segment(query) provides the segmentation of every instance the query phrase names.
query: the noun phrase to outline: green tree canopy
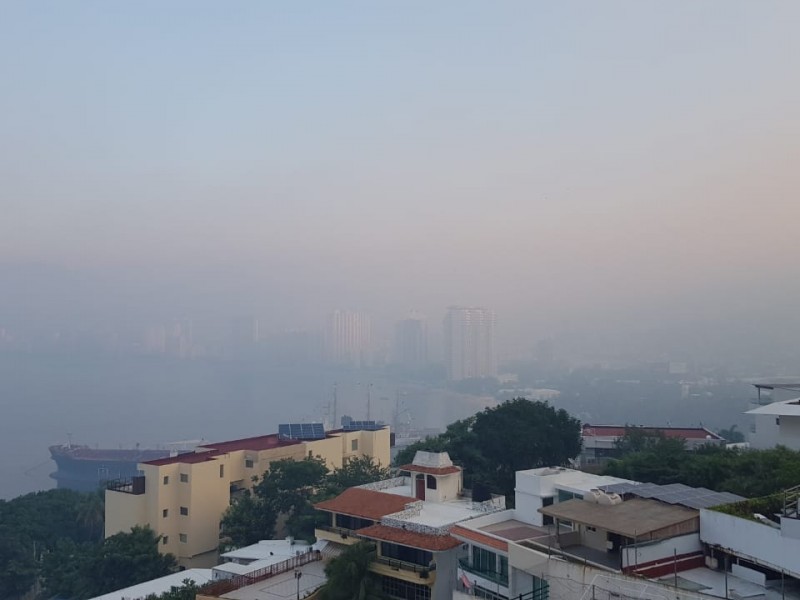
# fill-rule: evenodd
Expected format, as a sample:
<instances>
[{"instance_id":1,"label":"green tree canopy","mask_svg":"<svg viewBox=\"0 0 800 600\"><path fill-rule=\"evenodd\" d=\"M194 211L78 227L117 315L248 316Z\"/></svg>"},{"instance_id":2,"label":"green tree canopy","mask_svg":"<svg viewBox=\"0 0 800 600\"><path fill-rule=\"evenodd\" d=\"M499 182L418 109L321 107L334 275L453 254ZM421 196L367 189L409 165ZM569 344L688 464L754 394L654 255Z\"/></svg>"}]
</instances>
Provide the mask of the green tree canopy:
<instances>
[{"instance_id":1,"label":"green tree canopy","mask_svg":"<svg viewBox=\"0 0 800 600\"><path fill-rule=\"evenodd\" d=\"M694 451L688 451L677 440L663 439L644 449L628 453L618 460L610 461L605 470L606 474L629 479L660 484L679 483L695 487L705 487L718 491L727 491L751 498L769 495L794 486L800 479L800 452L781 447L766 450L728 449L715 446L706 446Z\"/></svg>"},{"instance_id":2,"label":"green tree canopy","mask_svg":"<svg viewBox=\"0 0 800 600\"><path fill-rule=\"evenodd\" d=\"M362 456L348 460L341 468L334 469L334 471L328 475L325 484L328 490L328 494L332 496L337 495L348 488L386 479L390 478L390 469L383 467L374 461L371 456Z\"/></svg>"},{"instance_id":3,"label":"green tree canopy","mask_svg":"<svg viewBox=\"0 0 800 600\"><path fill-rule=\"evenodd\" d=\"M160 539L150 528L136 526L127 533L120 533L106 539L100 544L85 543L77 544L69 540L61 540L51 552L44 556L42 575L44 589L52 595L79 600L96 596L164 576L174 571L177 565L173 555L160 553L158 547Z\"/></svg>"},{"instance_id":4,"label":"green tree canopy","mask_svg":"<svg viewBox=\"0 0 800 600\"><path fill-rule=\"evenodd\" d=\"M60 544L66 541L76 544L99 543L103 529L103 492L87 494L63 489L57 489L23 495L8 501L0 500L0 598L14 599L23 595L32 587L40 573L42 556L52 551Z\"/></svg>"},{"instance_id":5,"label":"green tree canopy","mask_svg":"<svg viewBox=\"0 0 800 600\"><path fill-rule=\"evenodd\" d=\"M240 547L254 544L261 540L273 538L277 516L275 509L266 499L249 491L245 491L241 496L236 499L226 511L221 521L223 536L232 547Z\"/></svg>"},{"instance_id":6,"label":"green tree canopy","mask_svg":"<svg viewBox=\"0 0 800 600\"><path fill-rule=\"evenodd\" d=\"M195 600L196 596L200 591L200 587L192 580L186 578L181 586L174 587L170 590L159 595L151 595L146 598L146 600Z\"/></svg>"},{"instance_id":7,"label":"green tree canopy","mask_svg":"<svg viewBox=\"0 0 800 600\"><path fill-rule=\"evenodd\" d=\"M327 581L320 590L319 595L320 600L364 600L381 599L386 597L378 588L375 576L369 571L369 566L375 555L375 545L365 542L360 542L347 547L339 556L331 560L325 568Z\"/></svg>"},{"instance_id":8,"label":"green tree canopy","mask_svg":"<svg viewBox=\"0 0 800 600\"><path fill-rule=\"evenodd\" d=\"M339 494L346 488L388 478L389 470L378 465L371 457L366 456L350 460L344 465L330 473L324 460L318 457L309 457L299 461L285 459L272 462L268 471L261 478L256 478L252 492L247 492L237 499L226 512L222 520L223 530L230 546L239 547L275 537L275 528L279 517L285 518L285 528L289 534L299 539L311 540L316 527L325 522L325 516L314 509L315 503Z\"/></svg>"},{"instance_id":9,"label":"green tree canopy","mask_svg":"<svg viewBox=\"0 0 800 600\"><path fill-rule=\"evenodd\" d=\"M443 434L413 444L399 453L395 461L398 466L412 462L416 450L439 452L447 451L454 462L465 469L465 483L468 487L481 483L499 493L505 494L509 501L513 501L515 471L543 466L564 464L579 453L581 448L581 423L562 409L555 409L549 403L516 398L449 425Z\"/></svg>"}]
</instances>

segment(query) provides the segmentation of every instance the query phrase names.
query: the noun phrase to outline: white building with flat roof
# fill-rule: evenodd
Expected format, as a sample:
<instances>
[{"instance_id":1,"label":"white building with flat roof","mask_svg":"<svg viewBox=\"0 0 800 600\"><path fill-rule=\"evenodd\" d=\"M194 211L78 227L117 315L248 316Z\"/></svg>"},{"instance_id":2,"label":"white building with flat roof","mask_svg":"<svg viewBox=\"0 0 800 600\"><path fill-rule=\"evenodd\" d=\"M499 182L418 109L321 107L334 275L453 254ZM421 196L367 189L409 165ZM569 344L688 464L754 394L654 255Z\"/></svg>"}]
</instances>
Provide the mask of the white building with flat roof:
<instances>
[{"instance_id":1,"label":"white building with flat roof","mask_svg":"<svg viewBox=\"0 0 800 600\"><path fill-rule=\"evenodd\" d=\"M800 450L800 397L788 400L775 402L749 410L746 414L754 415L755 423L755 430L750 437L751 448L760 449L772 448L778 445L782 445L794 450Z\"/></svg>"},{"instance_id":2,"label":"white building with flat roof","mask_svg":"<svg viewBox=\"0 0 800 600\"><path fill-rule=\"evenodd\" d=\"M634 483L630 481L615 477L598 475L562 467L545 467L516 472L515 498L517 510L521 511L530 516L532 524L539 526L545 526L553 522L540 512L541 508L576 498L581 498L590 491L604 486L622 483Z\"/></svg>"}]
</instances>

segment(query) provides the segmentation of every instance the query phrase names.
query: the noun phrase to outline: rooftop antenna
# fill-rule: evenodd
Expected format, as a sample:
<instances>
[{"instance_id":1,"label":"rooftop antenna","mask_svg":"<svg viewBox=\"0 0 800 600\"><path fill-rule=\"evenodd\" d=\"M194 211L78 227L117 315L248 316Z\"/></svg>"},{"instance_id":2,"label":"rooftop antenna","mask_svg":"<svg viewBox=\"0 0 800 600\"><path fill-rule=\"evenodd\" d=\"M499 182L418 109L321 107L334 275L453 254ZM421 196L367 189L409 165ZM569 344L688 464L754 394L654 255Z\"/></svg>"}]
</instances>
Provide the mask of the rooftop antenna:
<instances>
[{"instance_id":1,"label":"rooftop antenna","mask_svg":"<svg viewBox=\"0 0 800 600\"><path fill-rule=\"evenodd\" d=\"M369 383L367 386L367 401L366 420L369 421L371 416L371 389L373 384Z\"/></svg>"}]
</instances>

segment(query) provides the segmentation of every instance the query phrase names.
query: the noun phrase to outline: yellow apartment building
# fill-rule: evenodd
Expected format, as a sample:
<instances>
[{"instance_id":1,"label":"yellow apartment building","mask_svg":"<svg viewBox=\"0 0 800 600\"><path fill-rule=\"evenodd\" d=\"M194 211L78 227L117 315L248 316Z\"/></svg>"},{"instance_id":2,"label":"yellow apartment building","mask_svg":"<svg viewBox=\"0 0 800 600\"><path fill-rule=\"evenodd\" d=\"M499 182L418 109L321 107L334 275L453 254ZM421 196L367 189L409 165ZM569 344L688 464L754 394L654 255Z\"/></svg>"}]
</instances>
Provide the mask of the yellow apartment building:
<instances>
[{"instance_id":1,"label":"yellow apartment building","mask_svg":"<svg viewBox=\"0 0 800 600\"><path fill-rule=\"evenodd\" d=\"M217 562L221 519L236 493L252 487L252 477L267 472L272 461L288 458L299 460L310 456L323 458L331 470L353 458L369 456L385 467L390 464L390 434L388 426L375 429L325 431L319 439L295 439L275 434L205 445L192 452L139 464L142 475L131 480L109 485L105 498L105 537L128 531L135 525L148 525L162 537L160 551L175 555L181 568L213 567Z\"/></svg>"}]
</instances>

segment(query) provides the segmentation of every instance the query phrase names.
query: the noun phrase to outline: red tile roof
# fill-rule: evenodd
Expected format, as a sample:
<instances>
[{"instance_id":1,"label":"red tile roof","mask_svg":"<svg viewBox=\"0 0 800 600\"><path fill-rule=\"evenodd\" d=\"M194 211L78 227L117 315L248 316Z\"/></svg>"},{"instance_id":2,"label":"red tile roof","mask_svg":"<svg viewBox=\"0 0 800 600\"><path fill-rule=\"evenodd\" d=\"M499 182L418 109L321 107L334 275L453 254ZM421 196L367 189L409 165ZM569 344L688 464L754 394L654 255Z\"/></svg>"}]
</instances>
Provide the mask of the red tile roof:
<instances>
[{"instance_id":1,"label":"red tile roof","mask_svg":"<svg viewBox=\"0 0 800 600\"><path fill-rule=\"evenodd\" d=\"M455 536L473 541L478 543L504 552L508 552L508 543L483 533L482 533L456 525L451 530L451 534Z\"/></svg>"},{"instance_id":2,"label":"red tile roof","mask_svg":"<svg viewBox=\"0 0 800 600\"><path fill-rule=\"evenodd\" d=\"M408 504L414 502L414 498L354 487L346 490L336 497L316 504L315 508L326 511L374 520L378 520L384 516L404 510Z\"/></svg>"},{"instance_id":3,"label":"red tile roof","mask_svg":"<svg viewBox=\"0 0 800 600\"><path fill-rule=\"evenodd\" d=\"M231 452L241 450L259 451L299 444L301 440L281 439L277 433L267 435L222 442L206 444L200 447L197 452L190 452L174 456L145 462L144 464L160 466L177 463L186 464L192 464L210 460L214 457Z\"/></svg>"},{"instance_id":4,"label":"red tile roof","mask_svg":"<svg viewBox=\"0 0 800 600\"><path fill-rule=\"evenodd\" d=\"M623 426L594 425L584 424L582 434L584 436L599 436L620 437L626 434L626 429L635 430L646 433L650 435L662 435L667 438L696 439L706 439L710 436L712 439L721 440L720 436L705 428L652 427L645 427L631 426L627 428Z\"/></svg>"},{"instance_id":5,"label":"red tile roof","mask_svg":"<svg viewBox=\"0 0 800 600\"><path fill-rule=\"evenodd\" d=\"M460 472L462 469L456 466L442 467L430 467L408 464L400 467L399 470L436 475L441 475Z\"/></svg>"},{"instance_id":6,"label":"red tile roof","mask_svg":"<svg viewBox=\"0 0 800 600\"><path fill-rule=\"evenodd\" d=\"M374 539L396 543L415 548L432 551L445 551L459 546L462 542L449 535L440 536L420 533L404 529L377 524L372 526L357 530L358 535Z\"/></svg>"}]
</instances>

